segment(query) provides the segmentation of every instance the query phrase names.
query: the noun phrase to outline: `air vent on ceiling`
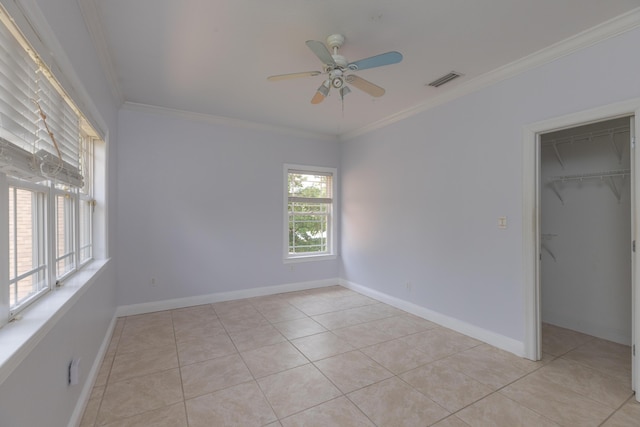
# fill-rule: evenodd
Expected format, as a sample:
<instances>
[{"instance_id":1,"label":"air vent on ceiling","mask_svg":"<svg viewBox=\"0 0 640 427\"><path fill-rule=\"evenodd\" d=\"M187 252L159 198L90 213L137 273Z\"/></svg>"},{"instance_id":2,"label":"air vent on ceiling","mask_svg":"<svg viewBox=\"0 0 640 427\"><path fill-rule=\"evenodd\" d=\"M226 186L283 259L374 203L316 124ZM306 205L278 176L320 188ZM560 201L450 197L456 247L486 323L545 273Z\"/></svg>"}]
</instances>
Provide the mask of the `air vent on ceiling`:
<instances>
[{"instance_id":1,"label":"air vent on ceiling","mask_svg":"<svg viewBox=\"0 0 640 427\"><path fill-rule=\"evenodd\" d=\"M449 73L427 84L429 85L427 86L438 87L447 83L463 75L462 74L454 71L453 71Z\"/></svg>"}]
</instances>

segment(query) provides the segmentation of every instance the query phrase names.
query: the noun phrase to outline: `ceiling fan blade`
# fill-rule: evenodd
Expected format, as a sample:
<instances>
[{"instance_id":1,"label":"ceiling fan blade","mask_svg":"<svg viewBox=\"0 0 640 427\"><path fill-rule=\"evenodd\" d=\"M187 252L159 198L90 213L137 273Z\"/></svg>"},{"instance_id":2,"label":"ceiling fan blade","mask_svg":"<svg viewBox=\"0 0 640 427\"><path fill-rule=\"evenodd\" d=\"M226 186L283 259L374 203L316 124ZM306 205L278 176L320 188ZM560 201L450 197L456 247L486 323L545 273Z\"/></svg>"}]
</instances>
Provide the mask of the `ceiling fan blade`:
<instances>
[{"instance_id":1,"label":"ceiling fan blade","mask_svg":"<svg viewBox=\"0 0 640 427\"><path fill-rule=\"evenodd\" d=\"M322 72L318 71L310 71L306 72L302 72L285 74L269 76L266 80L273 81L277 81L295 78L306 77L311 77L316 76L322 74Z\"/></svg>"},{"instance_id":2,"label":"ceiling fan blade","mask_svg":"<svg viewBox=\"0 0 640 427\"><path fill-rule=\"evenodd\" d=\"M398 63L402 61L403 57L401 53L394 51L389 52L366 58L348 64L348 68L355 70L360 70Z\"/></svg>"},{"instance_id":3,"label":"ceiling fan blade","mask_svg":"<svg viewBox=\"0 0 640 427\"><path fill-rule=\"evenodd\" d=\"M385 89L374 84L358 76L354 75L348 75L345 80L350 84L359 89L374 97L380 97L385 94Z\"/></svg>"},{"instance_id":4,"label":"ceiling fan blade","mask_svg":"<svg viewBox=\"0 0 640 427\"><path fill-rule=\"evenodd\" d=\"M325 45L325 44L319 41L311 40L307 40L306 44L313 52L324 64L328 65L337 66L331 54Z\"/></svg>"}]
</instances>

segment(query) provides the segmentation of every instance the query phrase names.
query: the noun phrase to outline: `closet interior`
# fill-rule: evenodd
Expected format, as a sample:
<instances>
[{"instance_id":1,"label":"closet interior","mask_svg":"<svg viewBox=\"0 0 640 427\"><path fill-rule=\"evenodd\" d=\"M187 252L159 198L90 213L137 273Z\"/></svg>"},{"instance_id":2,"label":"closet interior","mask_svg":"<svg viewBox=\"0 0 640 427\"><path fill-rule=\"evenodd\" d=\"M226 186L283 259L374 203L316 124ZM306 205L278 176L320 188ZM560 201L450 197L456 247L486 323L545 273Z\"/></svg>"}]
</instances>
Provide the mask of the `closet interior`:
<instances>
[{"instance_id":1,"label":"closet interior","mask_svg":"<svg viewBox=\"0 0 640 427\"><path fill-rule=\"evenodd\" d=\"M631 121L628 116L541 135L540 214L540 281L542 322L626 345L631 343L632 308L631 303L631 208L630 149Z\"/></svg>"}]
</instances>

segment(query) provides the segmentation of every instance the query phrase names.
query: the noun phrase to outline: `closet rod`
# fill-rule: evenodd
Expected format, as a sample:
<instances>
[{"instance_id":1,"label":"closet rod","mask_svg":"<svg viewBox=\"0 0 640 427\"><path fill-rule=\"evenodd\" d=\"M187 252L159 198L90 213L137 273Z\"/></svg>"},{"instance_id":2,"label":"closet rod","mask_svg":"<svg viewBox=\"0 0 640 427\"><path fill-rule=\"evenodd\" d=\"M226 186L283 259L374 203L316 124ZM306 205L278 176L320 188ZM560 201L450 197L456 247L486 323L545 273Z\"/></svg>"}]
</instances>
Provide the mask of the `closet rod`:
<instances>
[{"instance_id":1,"label":"closet rod","mask_svg":"<svg viewBox=\"0 0 640 427\"><path fill-rule=\"evenodd\" d=\"M614 170L605 172L601 172L582 174L559 176L552 177L548 179L548 182L560 182L576 180L597 179L602 179L610 177L624 177L630 174L630 169L625 169L623 170Z\"/></svg>"},{"instance_id":2,"label":"closet rod","mask_svg":"<svg viewBox=\"0 0 640 427\"><path fill-rule=\"evenodd\" d=\"M630 176L630 169L623 170L617 170L606 172L559 176L549 178L548 181L549 186L564 206L564 200L556 184L560 182L573 181L580 181L592 179L599 179L607 183L619 203L621 200L621 194L615 181L614 178L619 177L623 179L628 175Z\"/></svg>"}]
</instances>

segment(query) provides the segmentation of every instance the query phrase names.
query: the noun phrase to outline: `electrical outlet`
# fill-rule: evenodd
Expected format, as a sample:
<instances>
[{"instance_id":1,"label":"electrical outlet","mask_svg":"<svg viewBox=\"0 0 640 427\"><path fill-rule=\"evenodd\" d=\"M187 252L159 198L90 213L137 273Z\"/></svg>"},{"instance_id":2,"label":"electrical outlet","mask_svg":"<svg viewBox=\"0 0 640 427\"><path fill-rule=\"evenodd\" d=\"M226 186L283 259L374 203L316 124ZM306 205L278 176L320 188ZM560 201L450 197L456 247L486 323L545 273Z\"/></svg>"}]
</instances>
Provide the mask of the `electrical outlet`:
<instances>
[{"instance_id":1,"label":"electrical outlet","mask_svg":"<svg viewBox=\"0 0 640 427\"><path fill-rule=\"evenodd\" d=\"M156 279L155 277L152 277L150 283L152 287L156 287L157 286Z\"/></svg>"},{"instance_id":2,"label":"electrical outlet","mask_svg":"<svg viewBox=\"0 0 640 427\"><path fill-rule=\"evenodd\" d=\"M410 282L406 282L405 285L406 291L409 292L412 290L412 284Z\"/></svg>"}]
</instances>

